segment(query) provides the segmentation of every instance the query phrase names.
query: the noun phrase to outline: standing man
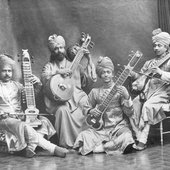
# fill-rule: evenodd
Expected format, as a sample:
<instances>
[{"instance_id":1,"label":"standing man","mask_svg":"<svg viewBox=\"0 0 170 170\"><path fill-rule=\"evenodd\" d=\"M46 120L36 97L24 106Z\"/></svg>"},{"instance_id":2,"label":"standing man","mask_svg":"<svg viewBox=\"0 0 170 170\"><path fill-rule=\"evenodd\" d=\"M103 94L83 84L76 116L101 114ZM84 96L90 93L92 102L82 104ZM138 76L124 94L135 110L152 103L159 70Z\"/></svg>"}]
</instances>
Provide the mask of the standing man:
<instances>
[{"instance_id":1,"label":"standing man","mask_svg":"<svg viewBox=\"0 0 170 170\"><path fill-rule=\"evenodd\" d=\"M80 66L82 65L78 65L77 69L73 72L69 69L71 62L66 59L65 41L63 37L59 35L53 34L48 39L48 46L51 53L50 60L44 67L42 72L42 76L41 77L44 88L46 111L50 114L56 115L55 116L55 128L57 132L59 139L59 145L68 148L72 148L76 138L78 134L82 131L84 120L84 116L82 112L82 109L87 100L87 95L81 88L81 78L82 76L85 80L88 76L89 77L94 81L92 75L87 74L87 71ZM70 100L63 102L59 103L51 99L48 95L48 91L46 91L46 88L49 88L49 82L52 76L57 75L57 74L62 76L63 78L67 75L72 75L73 80L74 81L69 83L73 83L74 88L73 89L73 94ZM89 60L88 65L92 64L90 59L88 54L87 57ZM87 51L87 49L84 50Z\"/></svg>"},{"instance_id":2,"label":"standing man","mask_svg":"<svg viewBox=\"0 0 170 170\"><path fill-rule=\"evenodd\" d=\"M152 39L153 43L153 47L155 54L155 58L150 60L145 63L141 70L140 74L133 72L132 71L131 75L135 80L132 85L133 89L137 91L143 91L133 100L134 110L134 115L132 123L133 128L136 133L137 141L136 149L141 150L145 149L149 133L150 126L160 122L165 118L164 110L169 110L169 104L170 88L169 84L170 80L170 55L169 51L170 41L170 35L166 32L162 32L161 29L157 29L152 32L153 36Z\"/></svg>"},{"instance_id":3,"label":"standing man","mask_svg":"<svg viewBox=\"0 0 170 170\"><path fill-rule=\"evenodd\" d=\"M44 137L46 135L48 139L55 134L55 130L49 120L44 117L40 116L39 118L42 123L41 127L36 130L25 122L21 120L23 120L23 113L21 103L21 99L23 88L22 84L18 82L12 80L13 78L14 69L16 68L14 60L5 55L0 55L0 129L5 131L7 145L9 151L15 153L19 151L25 155L23 156L29 157L29 158L34 156L36 147L39 146L53 154L60 157L65 157L67 151L63 148L61 148L47 141ZM41 86L40 80L34 75L30 75L30 82L37 85L37 86Z\"/></svg>"}]
</instances>

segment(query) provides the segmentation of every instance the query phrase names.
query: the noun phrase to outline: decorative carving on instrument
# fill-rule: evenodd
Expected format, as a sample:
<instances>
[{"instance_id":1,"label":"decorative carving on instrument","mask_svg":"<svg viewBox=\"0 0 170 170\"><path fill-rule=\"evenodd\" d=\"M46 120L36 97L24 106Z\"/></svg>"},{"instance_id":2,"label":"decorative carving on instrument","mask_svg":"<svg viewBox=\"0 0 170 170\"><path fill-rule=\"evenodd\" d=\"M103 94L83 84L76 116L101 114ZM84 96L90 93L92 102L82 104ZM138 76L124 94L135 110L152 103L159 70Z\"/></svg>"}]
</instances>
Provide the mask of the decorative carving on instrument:
<instances>
[{"instance_id":1,"label":"decorative carving on instrument","mask_svg":"<svg viewBox=\"0 0 170 170\"><path fill-rule=\"evenodd\" d=\"M124 69L120 76L118 78L108 95L106 97L101 104L96 106L97 114L97 116L96 116L89 114L87 115L86 120L87 125L97 130L99 130L103 127L104 123L103 118L104 117L103 115L107 109L111 102L114 95L116 91L116 87L123 84L128 77L130 73L136 65L143 55L140 51L136 51L136 53L131 54L132 58L131 59L127 65Z\"/></svg>"},{"instance_id":2,"label":"decorative carving on instrument","mask_svg":"<svg viewBox=\"0 0 170 170\"><path fill-rule=\"evenodd\" d=\"M26 117L25 121L33 127L39 127L42 123L38 118L37 116L39 115L39 110L36 108L35 97L33 84L29 81L29 76L32 75L31 62L30 56L27 49L23 49L22 52L22 70L23 79L25 92L26 102L26 108L25 113Z\"/></svg>"}]
</instances>

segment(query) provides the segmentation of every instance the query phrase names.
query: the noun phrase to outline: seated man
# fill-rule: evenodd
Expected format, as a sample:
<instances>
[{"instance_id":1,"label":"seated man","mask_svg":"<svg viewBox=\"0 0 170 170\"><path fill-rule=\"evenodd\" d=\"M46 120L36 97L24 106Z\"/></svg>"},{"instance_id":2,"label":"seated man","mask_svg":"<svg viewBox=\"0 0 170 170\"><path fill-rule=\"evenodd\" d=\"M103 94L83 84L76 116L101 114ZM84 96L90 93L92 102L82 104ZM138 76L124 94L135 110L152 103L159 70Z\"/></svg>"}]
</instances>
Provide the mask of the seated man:
<instances>
[{"instance_id":1,"label":"seated man","mask_svg":"<svg viewBox=\"0 0 170 170\"><path fill-rule=\"evenodd\" d=\"M82 108L87 101L87 94L82 90L81 85L81 78L83 74L84 80L87 76L94 81L96 81L96 76L94 80L93 79L92 74L85 74L87 71L87 69L83 69L79 63L74 71L70 70L71 62L66 58L65 41L63 37L59 35L54 34L49 37L48 42L49 49L51 53L50 60L44 67L42 73L42 81L44 88L44 92L45 96L44 99L46 107L46 111L50 114L55 115L55 128L57 132L59 139L59 145L70 149L72 148L76 138L78 134L82 131L84 120L84 116L82 112ZM63 84L67 87L67 83L71 87L73 87L73 92L70 99L66 101L60 101L59 97L55 101L53 95L50 96L49 90L51 86L50 82L52 78L56 78L54 77L58 77L54 83L53 87L54 86L58 87ZM64 80L68 75L72 75L70 80L65 84ZM59 82L61 78L64 82ZM62 91L59 93L64 93L64 90ZM88 62L88 66L89 64L92 62ZM56 95L55 98L56 99Z\"/></svg>"},{"instance_id":2,"label":"seated man","mask_svg":"<svg viewBox=\"0 0 170 170\"><path fill-rule=\"evenodd\" d=\"M5 55L0 55L0 129L4 131L5 131L5 136L9 151L20 151L26 147L26 151L25 156L28 157L32 157L35 155L34 150L35 150L37 145L51 152L49 153L51 154L55 154L56 156L65 157L67 150L61 148L51 143L42 137L47 136L48 139L55 134L55 131L52 125L49 120L44 117L40 116L39 119L40 119L42 123L41 127L36 130L38 131L35 131L30 125L20 120L23 119L23 114L21 104L21 94L23 90L23 85L18 82L12 80L13 76L14 69L16 68L14 60ZM40 83L39 79L33 75L30 76L30 81L36 84L37 85L41 84Z\"/></svg>"},{"instance_id":3,"label":"seated man","mask_svg":"<svg viewBox=\"0 0 170 170\"><path fill-rule=\"evenodd\" d=\"M116 92L113 96L112 101L109 103L107 108L103 114L102 119L103 117L103 125L100 129L96 130L95 128L89 128L81 132L78 136L75 142L74 147L76 149L83 155L87 155L91 152L105 152L111 154L115 152L124 153L129 153L133 151L132 145L134 142L131 131L129 128L127 119L125 119L125 115L130 118L133 112L132 102L128 92L124 86L116 87ZM115 84L113 81L114 66L110 58L106 57L100 57L96 67L96 71L99 78L101 78L103 85L102 87L92 89L88 96L88 103L84 109L84 114L86 115L90 114L96 116L100 113L97 108L101 104Z\"/></svg>"},{"instance_id":4,"label":"seated man","mask_svg":"<svg viewBox=\"0 0 170 170\"><path fill-rule=\"evenodd\" d=\"M140 95L133 99L134 110L134 114L133 118L131 122L134 132L135 131L138 143L135 147L139 150L145 149L150 128L150 125L154 125L158 123L163 120L166 116L164 111L169 111L170 88L169 84L170 80L170 56L169 52L170 40L170 35L166 32L162 32L161 29L153 30L153 35L152 39L153 43L153 47L156 57L146 62L142 68L140 73L131 72L132 79L137 80L133 82L132 86L135 91L141 91Z\"/></svg>"}]
</instances>

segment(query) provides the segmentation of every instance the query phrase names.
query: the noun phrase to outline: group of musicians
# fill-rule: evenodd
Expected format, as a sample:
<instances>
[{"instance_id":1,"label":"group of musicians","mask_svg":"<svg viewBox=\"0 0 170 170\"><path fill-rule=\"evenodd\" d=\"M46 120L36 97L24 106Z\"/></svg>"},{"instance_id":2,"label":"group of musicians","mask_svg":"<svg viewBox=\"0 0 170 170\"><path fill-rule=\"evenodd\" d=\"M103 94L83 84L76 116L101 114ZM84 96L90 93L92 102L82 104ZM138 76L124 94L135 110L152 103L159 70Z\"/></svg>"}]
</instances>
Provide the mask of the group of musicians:
<instances>
[{"instance_id":1,"label":"group of musicians","mask_svg":"<svg viewBox=\"0 0 170 170\"><path fill-rule=\"evenodd\" d=\"M73 150L83 155L94 153L105 153L109 154L120 153L125 154L145 149L147 146L147 142L150 126L158 123L167 117L164 112L170 110L169 100L170 90L169 81L170 83L170 56L169 52L170 40L170 34L161 31L161 29L157 29L152 32L153 49L155 53L155 58L147 61L138 73L130 71L129 76L133 81L132 85L133 91L138 92L133 101L128 91L124 86L115 84L114 79L114 65L110 57L99 57L96 66L92 61L92 57L88 49L88 36L84 36L84 40L81 44L77 44L66 50L66 43L62 36L54 34L48 37L48 46L51 54L49 62L42 68L41 79L31 74L28 78L35 90L35 97L39 93L43 92L46 113L54 117L54 123L51 123L46 117L39 115L38 118L41 122L40 126L36 128L27 123L22 106L22 97L26 87L13 79L16 67L15 61L7 55L3 54L0 55L0 130L4 132L5 136L5 141L7 144L9 152L15 155L21 155L30 158L35 157L37 146L48 151L49 154L64 158L66 154ZM101 80L102 86L98 88L93 88L88 95L82 89L86 86L97 81L97 77ZM80 64L81 58L86 58L88 62L86 66ZM56 135L57 136L56 143L49 140ZM105 100L111 96L109 101Z\"/></svg>"}]
</instances>

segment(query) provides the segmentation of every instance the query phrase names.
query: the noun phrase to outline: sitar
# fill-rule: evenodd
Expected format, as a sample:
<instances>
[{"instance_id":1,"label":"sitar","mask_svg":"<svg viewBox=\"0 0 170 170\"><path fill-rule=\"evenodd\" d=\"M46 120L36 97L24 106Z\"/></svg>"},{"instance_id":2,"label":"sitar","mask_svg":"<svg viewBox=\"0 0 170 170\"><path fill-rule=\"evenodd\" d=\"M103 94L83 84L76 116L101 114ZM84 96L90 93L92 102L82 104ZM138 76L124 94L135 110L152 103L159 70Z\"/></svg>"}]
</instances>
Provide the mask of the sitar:
<instances>
[{"instance_id":1,"label":"sitar","mask_svg":"<svg viewBox=\"0 0 170 170\"><path fill-rule=\"evenodd\" d=\"M103 116L109 106L110 105L113 98L117 90L116 89L117 86L123 85L123 84L128 77L130 73L136 65L143 55L140 51L136 51L132 56L131 60L129 62L125 67L123 71L119 77L118 78L114 85L107 96L106 97L102 102L102 103L96 106L96 110L97 114L93 115L92 114L88 114L85 120L87 125L96 130L100 130L103 126L104 125Z\"/></svg>"},{"instance_id":2,"label":"sitar","mask_svg":"<svg viewBox=\"0 0 170 170\"><path fill-rule=\"evenodd\" d=\"M153 77L153 78L157 76L156 75L152 73L152 72L151 68L149 68L143 73L139 73L140 76L132 83L132 89L134 89L133 85L134 86L135 86L137 90L137 91L141 92L143 91L145 86L147 82L147 80L148 80ZM159 60L156 64L152 65L152 67L161 67L164 63L170 59L170 54L167 54L166 56Z\"/></svg>"},{"instance_id":3,"label":"sitar","mask_svg":"<svg viewBox=\"0 0 170 170\"><path fill-rule=\"evenodd\" d=\"M77 68L80 62L84 55L84 49L86 49L90 46L91 48L93 44L91 41L91 37L89 34L85 34L87 35L84 35L84 40L77 53L69 68L72 72L72 74L67 76L64 77L59 74L57 74L53 76L49 79L45 88L46 88L46 93L50 99L51 99L58 102L65 102L72 98L73 93L74 89L74 79L73 81L72 76L74 73L74 72Z\"/></svg>"},{"instance_id":4,"label":"sitar","mask_svg":"<svg viewBox=\"0 0 170 170\"><path fill-rule=\"evenodd\" d=\"M36 107L35 96L33 84L30 82L29 77L31 74L32 76L31 61L30 56L27 49L23 49L22 52L22 62L21 60L22 67L22 71L23 79L26 101L25 119L25 122L32 126L33 127L38 127L43 123L38 119L39 111Z\"/></svg>"}]
</instances>

